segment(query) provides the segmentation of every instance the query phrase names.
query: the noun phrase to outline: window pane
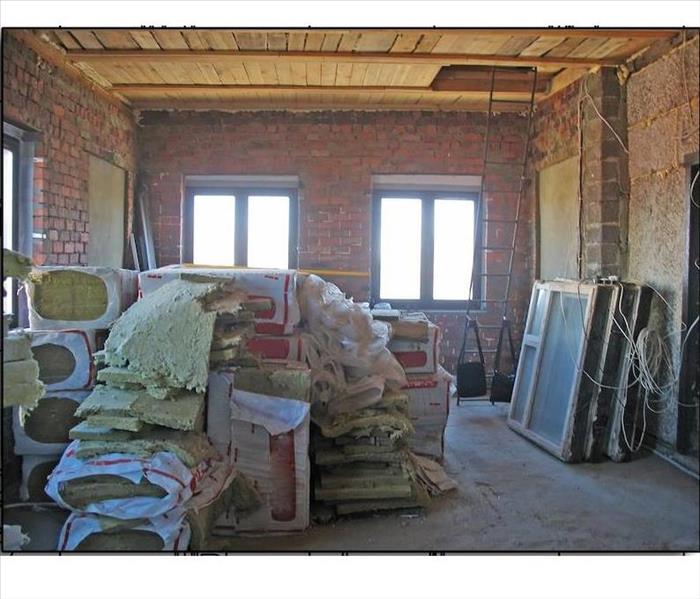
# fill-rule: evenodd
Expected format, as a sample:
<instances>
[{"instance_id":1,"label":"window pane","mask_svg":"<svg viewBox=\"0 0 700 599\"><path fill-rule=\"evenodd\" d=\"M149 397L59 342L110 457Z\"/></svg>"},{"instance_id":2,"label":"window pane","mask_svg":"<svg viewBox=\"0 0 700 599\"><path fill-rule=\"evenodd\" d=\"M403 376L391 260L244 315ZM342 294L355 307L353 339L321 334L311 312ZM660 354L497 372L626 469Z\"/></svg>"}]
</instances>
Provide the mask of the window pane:
<instances>
[{"instance_id":1,"label":"window pane","mask_svg":"<svg viewBox=\"0 0 700 599\"><path fill-rule=\"evenodd\" d=\"M434 258L433 297L437 300L470 300L470 284L472 275L474 244L474 202L470 200L444 199L436 199L434 203Z\"/></svg>"},{"instance_id":2,"label":"window pane","mask_svg":"<svg viewBox=\"0 0 700 599\"><path fill-rule=\"evenodd\" d=\"M226 265L230 266L235 264L234 252L235 218L235 196L229 195L195 195L193 210L193 262L197 264L218 265Z\"/></svg>"},{"instance_id":3,"label":"window pane","mask_svg":"<svg viewBox=\"0 0 700 599\"><path fill-rule=\"evenodd\" d=\"M260 268L289 268L289 210L290 200L288 196L249 196L248 203L248 266Z\"/></svg>"},{"instance_id":4,"label":"window pane","mask_svg":"<svg viewBox=\"0 0 700 599\"><path fill-rule=\"evenodd\" d=\"M420 299L422 200L413 198L381 198L380 297L388 299Z\"/></svg>"},{"instance_id":5,"label":"window pane","mask_svg":"<svg viewBox=\"0 0 700 599\"><path fill-rule=\"evenodd\" d=\"M13 224L13 207L14 203L13 192L13 161L14 155L12 151L3 147L3 234L3 248L14 249ZM4 290L3 305L3 313L13 313L12 279L8 278L3 283Z\"/></svg>"},{"instance_id":6,"label":"window pane","mask_svg":"<svg viewBox=\"0 0 700 599\"><path fill-rule=\"evenodd\" d=\"M550 307L550 316L545 336L540 368L533 400L532 417L529 426L536 433L558 445L562 442L566 424L566 417L575 386L578 366L577 360L584 338L584 326L583 316L586 312L588 299L583 295L579 298L576 294L568 293L552 292Z\"/></svg>"}]
</instances>

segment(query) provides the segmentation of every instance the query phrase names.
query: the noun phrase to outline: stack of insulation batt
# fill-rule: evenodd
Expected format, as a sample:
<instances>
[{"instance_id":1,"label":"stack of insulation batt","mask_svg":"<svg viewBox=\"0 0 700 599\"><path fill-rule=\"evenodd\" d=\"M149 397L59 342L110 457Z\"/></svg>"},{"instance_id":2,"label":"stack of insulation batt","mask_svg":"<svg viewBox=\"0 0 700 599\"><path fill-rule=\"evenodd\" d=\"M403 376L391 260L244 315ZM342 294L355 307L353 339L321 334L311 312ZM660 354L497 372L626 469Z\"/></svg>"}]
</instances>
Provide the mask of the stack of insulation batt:
<instances>
[{"instance_id":1,"label":"stack of insulation batt","mask_svg":"<svg viewBox=\"0 0 700 599\"><path fill-rule=\"evenodd\" d=\"M19 496L25 501L40 502L49 500L44 491L47 475L53 470L69 442L69 430L79 422L74 412L89 394L95 383L95 370L92 357L112 323L135 301L137 292L137 276L135 272L121 269L90 267L52 267L35 268L28 278L27 287L29 311L31 350L38 365L39 377L45 385L45 391L35 407L29 410L23 408L17 409L13 415L14 452L22 457L22 483Z\"/></svg>"},{"instance_id":2,"label":"stack of insulation batt","mask_svg":"<svg viewBox=\"0 0 700 599\"><path fill-rule=\"evenodd\" d=\"M424 313L391 311L396 312L396 316L388 318L385 314L374 315L385 320L391 325L392 336L388 346L407 373L407 383L402 390L408 395L410 417L415 430L409 440L409 446L415 453L442 460L444 452L444 432L449 414L449 403L451 376L439 364L441 331L435 324L429 321Z\"/></svg>"},{"instance_id":3,"label":"stack of insulation batt","mask_svg":"<svg viewBox=\"0 0 700 599\"><path fill-rule=\"evenodd\" d=\"M413 430L409 415L408 398L399 389L407 383L403 368L386 347L390 337L390 326L373 318L368 310L349 299L334 285L310 274L305 280L300 295L300 303L308 334L308 355L312 373L312 417L319 429L313 440L313 459L316 466L315 499L333 507L337 514L345 514L425 505L427 494L417 475L407 441Z\"/></svg>"},{"instance_id":4,"label":"stack of insulation batt","mask_svg":"<svg viewBox=\"0 0 700 599\"><path fill-rule=\"evenodd\" d=\"M75 413L82 421L69 431L72 441L49 479L46 491L59 504L74 512L64 526L59 542L59 550L185 550L189 544L202 548L218 509L227 503L235 474L204 435L204 402L214 330L218 318L234 322L244 311L246 294L221 282L172 281L131 306L114 325L102 351L95 355L102 367L97 374L98 384Z\"/></svg>"},{"instance_id":5,"label":"stack of insulation batt","mask_svg":"<svg viewBox=\"0 0 700 599\"><path fill-rule=\"evenodd\" d=\"M22 406L29 409L34 406L44 391L44 387L38 377L40 369L31 352L31 337L26 333L19 330L9 330L9 324L13 317L11 314L3 314L3 406ZM32 266L31 260L27 257L7 249L3 249L3 278L8 277L24 280L30 273ZM3 295L6 293L3 287Z\"/></svg>"},{"instance_id":6,"label":"stack of insulation batt","mask_svg":"<svg viewBox=\"0 0 700 599\"><path fill-rule=\"evenodd\" d=\"M231 504L217 523L216 533L299 531L307 527L309 522L309 466L308 462L310 375L305 359L305 340L298 330L300 316L297 298L297 272L292 270L217 268L190 266L172 266L140 274L141 293L145 298L167 280L226 280L246 292L250 321L245 329L223 320L215 327L211 356L207 409L207 433L211 441L235 468L237 472L257 490L259 503L245 509Z\"/></svg>"},{"instance_id":7,"label":"stack of insulation batt","mask_svg":"<svg viewBox=\"0 0 700 599\"><path fill-rule=\"evenodd\" d=\"M413 430L408 413L408 399L405 394L393 391L386 391L379 402L367 407L320 420L320 435L315 438L314 457L318 472L315 484L315 499L333 506L338 515L387 509L407 508L426 505L428 495L418 481L407 447L406 439Z\"/></svg>"}]
</instances>

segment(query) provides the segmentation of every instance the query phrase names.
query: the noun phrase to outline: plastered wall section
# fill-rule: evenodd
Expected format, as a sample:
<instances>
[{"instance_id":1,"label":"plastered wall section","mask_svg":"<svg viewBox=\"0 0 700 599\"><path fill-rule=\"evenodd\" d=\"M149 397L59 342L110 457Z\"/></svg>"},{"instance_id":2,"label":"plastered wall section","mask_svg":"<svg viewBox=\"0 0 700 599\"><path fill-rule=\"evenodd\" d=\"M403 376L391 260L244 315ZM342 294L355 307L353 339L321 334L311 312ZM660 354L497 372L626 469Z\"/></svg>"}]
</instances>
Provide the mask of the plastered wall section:
<instances>
[{"instance_id":1,"label":"plastered wall section","mask_svg":"<svg viewBox=\"0 0 700 599\"><path fill-rule=\"evenodd\" d=\"M681 322L684 273L687 266L689 187L689 158L694 154L697 161L700 116L698 106L699 71L698 56L698 37L683 46L675 49L630 77L627 86L630 190L628 278L652 285L666 297L673 309L673 317L656 297L651 322L667 331L679 329ZM672 394L668 409L652 422L653 432L663 445L674 448L676 441L677 409ZM680 339L678 335L672 340L675 364L679 361Z\"/></svg>"}]
</instances>

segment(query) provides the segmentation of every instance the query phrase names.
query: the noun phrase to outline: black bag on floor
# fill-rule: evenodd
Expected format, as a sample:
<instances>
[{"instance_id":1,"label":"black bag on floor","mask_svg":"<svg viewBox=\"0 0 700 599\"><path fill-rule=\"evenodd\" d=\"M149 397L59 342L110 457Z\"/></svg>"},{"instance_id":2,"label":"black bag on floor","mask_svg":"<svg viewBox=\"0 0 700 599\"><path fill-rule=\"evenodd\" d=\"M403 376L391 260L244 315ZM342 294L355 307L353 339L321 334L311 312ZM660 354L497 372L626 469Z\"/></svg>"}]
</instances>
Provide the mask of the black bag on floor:
<instances>
[{"instance_id":1,"label":"black bag on floor","mask_svg":"<svg viewBox=\"0 0 700 599\"><path fill-rule=\"evenodd\" d=\"M484 356L481 345L478 324L476 320L467 315L462 347L459 355L457 367L457 394L458 398L465 398L478 397L486 395L487 391ZM479 361L464 361L466 352L467 337L470 329L474 330L479 357Z\"/></svg>"},{"instance_id":2,"label":"black bag on floor","mask_svg":"<svg viewBox=\"0 0 700 599\"><path fill-rule=\"evenodd\" d=\"M492 404L497 403L510 403L514 385L517 363L512 336L510 321L504 317L500 332L496 352L494 364L494 373L491 385L490 400ZM513 370L511 374L504 374L500 369L501 353L504 333L507 329L508 339Z\"/></svg>"}]
</instances>

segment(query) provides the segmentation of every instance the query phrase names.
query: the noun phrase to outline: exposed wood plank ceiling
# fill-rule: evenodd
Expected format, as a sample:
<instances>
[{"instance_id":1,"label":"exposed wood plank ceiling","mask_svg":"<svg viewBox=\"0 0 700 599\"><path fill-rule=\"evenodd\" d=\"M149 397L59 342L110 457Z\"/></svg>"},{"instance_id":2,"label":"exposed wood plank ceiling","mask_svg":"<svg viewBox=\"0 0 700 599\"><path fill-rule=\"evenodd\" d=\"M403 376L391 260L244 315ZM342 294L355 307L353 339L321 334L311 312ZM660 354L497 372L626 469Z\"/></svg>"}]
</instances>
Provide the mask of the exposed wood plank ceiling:
<instances>
[{"instance_id":1,"label":"exposed wood plank ceiling","mask_svg":"<svg viewBox=\"0 0 700 599\"><path fill-rule=\"evenodd\" d=\"M539 79L536 98L544 97L594 67L620 65L656 42L674 37L680 30L544 29L249 29L41 29L22 32L61 53L65 60L99 85L135 109L392 109L485 110L488 94L490 65L521 68L537 67ZM500 105L501 110L522 110L520 103L530 98L522 72L513 71L498 84L499 96L514 103Z\"/></svg>"}]
</instances>

